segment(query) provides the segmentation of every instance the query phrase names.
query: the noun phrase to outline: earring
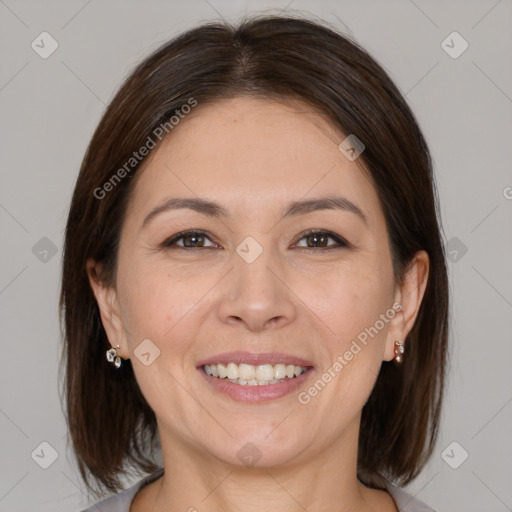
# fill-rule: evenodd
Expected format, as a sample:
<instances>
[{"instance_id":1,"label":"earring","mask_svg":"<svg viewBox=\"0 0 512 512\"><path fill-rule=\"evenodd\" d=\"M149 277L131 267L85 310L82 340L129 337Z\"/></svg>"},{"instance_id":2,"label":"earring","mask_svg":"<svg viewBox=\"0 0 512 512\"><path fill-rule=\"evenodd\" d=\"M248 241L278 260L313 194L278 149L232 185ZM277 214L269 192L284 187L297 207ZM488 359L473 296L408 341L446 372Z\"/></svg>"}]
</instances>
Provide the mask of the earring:
<instances>
[{"instance_id":1,"label":"earring","mask_svg":"<svg viewBox=\"0 0 512 512\"><path fill-rule=\"evenodd\" d=\"M404 347L402 343L398 341L395 341L395 348L394 353L396 354L394 360L398 363L402 363L403 361Z\"/></svg>"},{"instance_id":2,"label":"earring","mask_svg":"<svg viewBox=\"0 0 512 512\"><path fill-rule=\"evenodd\" d=\"M106 351L106 357L108 361L112 363L113 362L117 369L121 366L121 359L119 355L117 354L117 350L115 350L120 348L119 344L118 346L117 344L116 348L110 348L110 349Z\"/></svg>"}]
</instances>

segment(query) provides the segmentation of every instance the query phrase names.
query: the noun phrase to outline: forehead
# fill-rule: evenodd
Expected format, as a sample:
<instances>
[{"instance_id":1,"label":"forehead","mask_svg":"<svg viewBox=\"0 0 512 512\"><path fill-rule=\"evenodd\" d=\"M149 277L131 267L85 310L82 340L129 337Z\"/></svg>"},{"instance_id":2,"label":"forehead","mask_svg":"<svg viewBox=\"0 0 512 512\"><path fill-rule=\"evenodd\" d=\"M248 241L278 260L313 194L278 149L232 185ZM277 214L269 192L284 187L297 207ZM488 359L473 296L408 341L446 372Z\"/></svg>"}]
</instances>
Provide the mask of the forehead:
<instances>
[{"instance_id":1,"label":"forehead","mask_svg":"<svg viewBox=\"0 0 512 512\"><path fill-rule=\"evenodd\" d=\"M199 104L152 152L139 172L133 197L134 208L142 214L167 196L197 196L223 199L234 213L266 209L300 198L339 193L354 201L358 201L371 218L371 203L378 203L376 192L360 160L350 161L337 148L346 135L332 126L326 119L307 104L295 101L285 103L249 97L240 97L203 105Z\"/></svg>"}]
</instances>

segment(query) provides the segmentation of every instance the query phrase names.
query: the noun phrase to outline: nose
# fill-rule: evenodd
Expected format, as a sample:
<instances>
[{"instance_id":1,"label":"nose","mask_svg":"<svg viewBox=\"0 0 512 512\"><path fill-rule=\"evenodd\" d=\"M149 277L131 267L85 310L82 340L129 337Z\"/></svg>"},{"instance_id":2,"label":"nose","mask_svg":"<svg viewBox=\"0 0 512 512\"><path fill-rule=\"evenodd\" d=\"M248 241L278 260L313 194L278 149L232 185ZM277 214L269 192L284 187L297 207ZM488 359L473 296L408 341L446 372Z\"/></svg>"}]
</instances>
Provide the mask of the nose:
<instances>
[{"instance_id":1,"label":"nose","mask_svg":"<svg viewBox=\"0 0 512 512\"><path fill-rule=\"evenodd\" d=\"M294 296L291 284L286 282L286 278L278 265L268 255L269 251L264 250L262 254L252 263L248 263L236 254L234 258L234 269L226 276L218 309L219 318L224 324L241 325L251 331L264 331L270 328L284 327L296 319L296 306L293 300Z\"/></svg>"}]
</instances>

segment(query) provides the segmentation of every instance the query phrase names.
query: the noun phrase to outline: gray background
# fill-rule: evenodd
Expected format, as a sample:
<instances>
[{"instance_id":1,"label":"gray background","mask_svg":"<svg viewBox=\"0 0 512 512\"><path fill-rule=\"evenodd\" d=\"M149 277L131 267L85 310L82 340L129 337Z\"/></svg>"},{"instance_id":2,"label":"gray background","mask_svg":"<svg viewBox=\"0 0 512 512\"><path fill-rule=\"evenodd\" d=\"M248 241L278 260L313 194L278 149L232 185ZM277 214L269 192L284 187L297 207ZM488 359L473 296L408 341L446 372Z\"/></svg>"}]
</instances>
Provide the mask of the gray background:
<instances>
[{"instance_id":1,"label":"gray background","mask_svg":"<svg viewBox=\"0 0 512 512\"><path fill-rule=\"evenodd\" d=\"M57 391L58 359L61 347L57 311L63 233L70 197L84 151L104 109L125 76L144 56L174 35L198 23L221 17L234 20L250 12L281 9L321 17L353 36L385 67L407 98L422 127L434 159L450 260L449 269L453 294L452 359L440 439L429 465L407 490L443 512L496 512L512 510L511 462L512 388L512 273L511 269L512 239L512 65L512 4L511 0L451 1L266 1L190 0L186 2L44 1L0 0L0 82L1 160L0 219L2 242L0 275L1 340L0 434L0 511L74 511L86 505L85 493L66 443L66 427ZM49 32L60 46L45 60L30 46L43 30ZM468 50L453 59L440 44L455 30L469 43ZM454 52L461 48L460 41L447 39ZM51 463L54 449L58 458L46 469L40 467Z\"/></svg>"}]
</instances>

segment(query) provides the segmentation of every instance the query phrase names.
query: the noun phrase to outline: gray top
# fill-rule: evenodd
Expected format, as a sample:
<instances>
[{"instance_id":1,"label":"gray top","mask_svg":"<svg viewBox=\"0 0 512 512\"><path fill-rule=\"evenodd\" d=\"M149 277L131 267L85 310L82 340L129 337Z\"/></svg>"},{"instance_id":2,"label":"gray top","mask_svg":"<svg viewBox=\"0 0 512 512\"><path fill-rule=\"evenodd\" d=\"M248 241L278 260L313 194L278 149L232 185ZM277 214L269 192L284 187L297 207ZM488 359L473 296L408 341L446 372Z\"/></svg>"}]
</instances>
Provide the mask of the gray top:
<instances>
[{"instance_id":1,"label":"gray top","mask_svg":"<svg viewBox=\"0 0 512 512\"><path fill-rule=\"evenodd\" d=\"M132 486L121 492L106 498L80 512L129 512L132 501L139 490L146 485L156 480L163 475L164 469L162 467L154 473L143 478ZM393 498L400 512L436 512L435 510L412 496L390 482L387 482L386 489Z\"/></svg>"}]
</instances>

